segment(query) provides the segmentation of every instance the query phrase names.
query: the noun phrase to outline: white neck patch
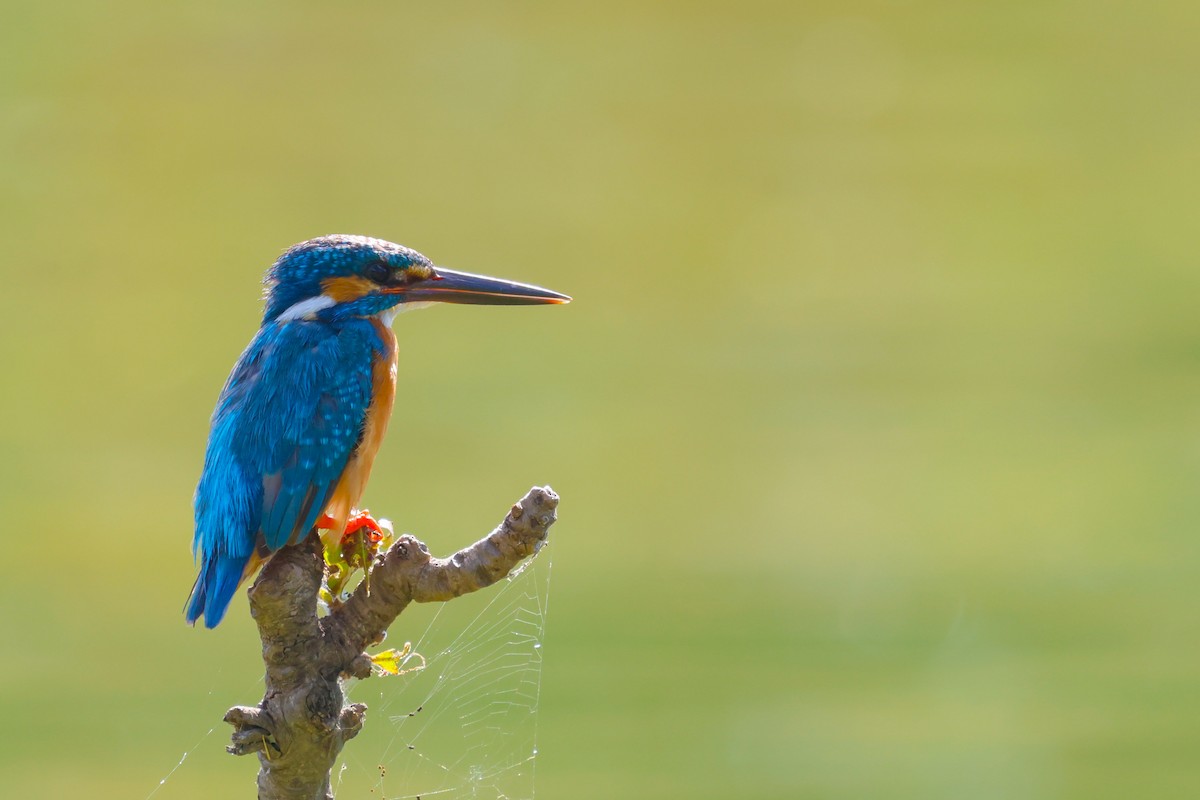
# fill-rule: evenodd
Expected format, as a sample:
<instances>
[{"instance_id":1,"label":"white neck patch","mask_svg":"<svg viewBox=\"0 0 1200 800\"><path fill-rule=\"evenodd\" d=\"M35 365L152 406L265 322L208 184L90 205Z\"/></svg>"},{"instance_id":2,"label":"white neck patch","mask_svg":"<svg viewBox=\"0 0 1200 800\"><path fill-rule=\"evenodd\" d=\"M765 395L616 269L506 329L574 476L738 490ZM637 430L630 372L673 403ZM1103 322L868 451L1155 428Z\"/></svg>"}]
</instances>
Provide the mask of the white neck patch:
<instances>
[{"instance_id":1,"label":"white neck patch","mask_svg":"<svg viewBox=\"0 0 1200 800\"><path fill-rule=\"evenodd\" d=\"M335 306L337 301L327 295L323 294L296 303L276 317L275 322L281 324L300 319L314 319L317 312Z\"/></svg>"},{"instance_id":2,"label":"white neck patch","mask_svg":"<svg viewBox=\"0 0 1200 800\"><path fill-rule=\"evenodd\" d=\"M435 301L415 301L411 302L402 303L385 310L377 315L380 320L386 325L390 327L398 314L403 312L435 305Z\"/></svg>"}]
</instances>

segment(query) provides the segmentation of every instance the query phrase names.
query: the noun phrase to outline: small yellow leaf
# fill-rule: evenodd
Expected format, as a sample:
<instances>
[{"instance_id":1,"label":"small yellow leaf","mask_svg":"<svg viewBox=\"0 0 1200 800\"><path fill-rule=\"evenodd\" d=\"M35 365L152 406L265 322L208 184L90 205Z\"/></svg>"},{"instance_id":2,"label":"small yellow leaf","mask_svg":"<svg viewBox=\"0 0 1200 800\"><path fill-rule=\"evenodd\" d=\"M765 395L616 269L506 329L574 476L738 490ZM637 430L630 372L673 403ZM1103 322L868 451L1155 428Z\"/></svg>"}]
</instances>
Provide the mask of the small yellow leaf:
<instances>
[{"instance_id":1,"label":"small yellow leaf","mask_svg":"<svg viewBox=\"0 0 1200 800\"><path fill-rule=\"evenodd\" d=\"M402 649L390 649L370 656L373 665L381 675L390 676L397 676L419 671L424 669L426 665L424 657L420 654L413 651L411 643L407 641Z\"/></svg>"}]
</instances>

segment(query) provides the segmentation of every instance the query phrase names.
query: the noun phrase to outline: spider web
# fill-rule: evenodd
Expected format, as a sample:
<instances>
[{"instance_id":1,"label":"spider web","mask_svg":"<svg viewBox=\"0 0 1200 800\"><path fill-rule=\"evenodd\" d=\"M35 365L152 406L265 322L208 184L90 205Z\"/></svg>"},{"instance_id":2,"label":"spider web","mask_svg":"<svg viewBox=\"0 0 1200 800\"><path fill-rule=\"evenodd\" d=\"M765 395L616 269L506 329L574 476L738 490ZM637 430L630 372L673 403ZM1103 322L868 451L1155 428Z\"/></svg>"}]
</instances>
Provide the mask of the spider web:
<instances>
[{"instance_id":1,"label":"spider web","mask_svg":"<svg viewBox=\"0 0 1200 800\"><path fill-rule=\"evenodd\" d=\"M340 798L383 798L393 800L472 798L533 799L537 741L537 720L542 668L542 646L548 606L551 562L547 547L498 584L443 604L410 605L392 626L388 644L394 648L411 639L412 651L425 660L425 668L393 677L376 677L347 687L348 702L365 702L369 708L363 731L347 745L333 771L334 793ZM414 667L420 660L412 655L404 668ZM423 631L414 639L405 631Z\"/></svg>"},{"instance_id":2,"label":"spider web","mask_svg":"<svg viewBox=\"0 0 1200 800\"><path fill-rule=\"evenodd\" d=\"M363 731L345 747L332 775L336 797L393 800L484 798L503 800L533 800L537 745L537 717L542 673L542 649L549 599L551 562L548 544L497 584L446 603L411 604L392 626L386 646L398 648L411 639L413 654L401 668L410 669L425 660L425 668L399 675L346 682L347 702L365 702L369 707ZM229 756L209 742L218 727L224 739L225 725L211 727L150 792L146 800L169 800L179 792L187 793L190 780L175 773L222 769ZM255 765L242 763L249 779Z\"/></svg>"}]
</instances>

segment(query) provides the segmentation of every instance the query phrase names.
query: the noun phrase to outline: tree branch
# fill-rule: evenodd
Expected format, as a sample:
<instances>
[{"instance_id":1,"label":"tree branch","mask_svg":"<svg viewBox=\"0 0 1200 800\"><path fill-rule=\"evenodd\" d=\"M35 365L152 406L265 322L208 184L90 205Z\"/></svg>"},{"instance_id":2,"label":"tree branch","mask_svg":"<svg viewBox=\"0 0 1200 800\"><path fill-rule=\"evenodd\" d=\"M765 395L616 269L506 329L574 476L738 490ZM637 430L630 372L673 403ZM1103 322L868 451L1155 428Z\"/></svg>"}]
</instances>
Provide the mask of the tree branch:
<instances>
[{"instance_id":1,"label":"tree branch","mask_svg":"<svg viewBox=\"0 0 1200 800\"><path fill-rule=\"evenodd\" d=\"M258 797L262 800L332 800L330 772L343 746L361 730L367 708L362 704L346 705L339 678L350 675L362 678L371 675L371 664L363 649L380 641L389 626L410 602L441 602L484 588L503 578L544 543L555 520L558 497L549 487L534 487L519 501L491 534L447 559L433 558L424 544L408 534L399 538L385 554L379 555L350 599L322 620L317 617L317 599L323 573L321 543L316 535L274 554L249 591L250 607L262 640L266 690L258 707L231 707L224 720L235 728L228 751L236 755L259 754Z\"/></svg>"}]
</instances>

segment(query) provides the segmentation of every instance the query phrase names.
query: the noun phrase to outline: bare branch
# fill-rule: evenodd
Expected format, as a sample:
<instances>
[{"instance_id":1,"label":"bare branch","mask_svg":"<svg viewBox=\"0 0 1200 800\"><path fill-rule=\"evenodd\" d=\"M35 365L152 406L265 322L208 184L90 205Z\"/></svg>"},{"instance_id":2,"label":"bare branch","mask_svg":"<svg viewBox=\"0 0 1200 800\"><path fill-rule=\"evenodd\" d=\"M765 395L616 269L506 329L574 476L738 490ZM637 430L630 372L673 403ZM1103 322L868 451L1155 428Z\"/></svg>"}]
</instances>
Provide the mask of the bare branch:
<instances>
[{"instance_id":1,"label":"bare branch","mask_svg":"<svg viewBox=\"0 0 1200 800\"><path fill-rule=\"evenodd\" d=\"M323 569L320 541L315 535L274 555L249 591L250 605L263 645L266 691L259 707L235 706L224 717L235 728L228 751L239 756L257 752L260 762L258 786L260 800L332 800L329 774L343 745L361 731L367 707L362 704L346 705L340 682L342 676L368 677L371 663L362 650L380 641L389 626L410 602L443 602L483 588L503 578L544 543L555 520L558 497L549 487L533 488L513 507L501 524L486 537L446 559L433 558L424 544L410 535L401 536L372 566L367 577L344 604L325 619L317 619L317 600Z\"/></svg>"},{"instance_id":2,"label":"bare branch","mask_svg":"<svg viewBox=\"0 0 1200 800\"><path fill-rule=\"evenodd\" d=\"M522 560L532 554L544 542L555 519L558 497L550 488L534 487L513 507L503 521L491 534L447 559L433 558L424 544L411 536L402 536L373 564L369 581L362 582L347 602L326 620L327 641L337 642L340 650L352 651L351 658L381 638L382 633L410 602L446 601L488 586L505 577ZM346 652L339 652L337 658L346 658Z\"/></svg>"}]
</instances>

